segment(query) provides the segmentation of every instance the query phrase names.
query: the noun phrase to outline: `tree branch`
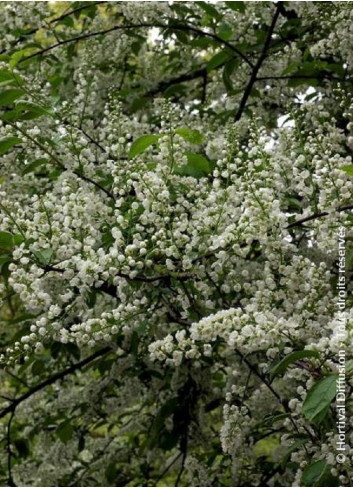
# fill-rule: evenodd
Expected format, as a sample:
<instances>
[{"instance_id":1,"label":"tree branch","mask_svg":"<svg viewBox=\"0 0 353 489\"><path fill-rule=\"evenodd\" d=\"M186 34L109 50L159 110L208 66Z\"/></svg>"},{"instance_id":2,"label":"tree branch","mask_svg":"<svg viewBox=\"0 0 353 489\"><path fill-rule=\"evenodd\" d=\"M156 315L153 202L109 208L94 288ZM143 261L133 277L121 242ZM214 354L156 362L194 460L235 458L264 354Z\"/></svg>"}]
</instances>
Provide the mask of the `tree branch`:
<instances>
[{"instance_id":1,"label":"tree branch","mask_svg":"<svg viewBox=\"0 0 353 489\"><path fill-rule=\"evenodd\" d=\"M207 75L207 71L205 67L199 69L189 73L183 74L177 77L173 78L168 81L163 81L158 84L155 88L151 89L144 94L145 97L153 96L159 93L164 91L171 86L176 84L185 82L193 80L199 78L203 78Z\"/></svg>"},{"instance_id":2,"label":"tree branch","mask_svg":"<svg viewBox=\"0 0 353 489\"><path fill-rule=\"evenodd\" d=\"M107 3L106 1L95 1L97 2L93 2L88 5L81 6L57 17L49 21L48 24L50 25L58 22L69 16L81 11L93 7L91 6ZM17 45L23 40L24 40L29 36L37 33L40 29L45 28L45 26L41 26L33 29L28 32L24 35L22 35L12 43L11 47L15 47ZM0 53L2 54L6 52L7 51L3 50Z\"/></svg>"},{"instance_id":3,"label":"tree branch","mask_svg":"<svg viewBox=\"0 0 353 489\"><path fill-rule=\"evenodd\" d=\"M91 178L84 175L80 172L78 171L74 171L72 172L76 175L81 179L93 185L97 188L103 192L109 197L113 200L115 201L115 197L114 196L110 191L106 189L101 185L97 182L92 179Z\"/></svg>"},{"instance_id":4,"label":"tree branch","mask_svg":"<svg viewBox=\"0 0 353 489\"><path fill-rule=\"evenodd\" d=\"M248 361L245 355L244 355L236 348L235 347L235 351L242 361L246 364L250 371L254 373L266 386L276 398L282 406L283 402L281 398L277 392L275 391L271 385L267 380L257 369L257 368Z\"/></svg>"},{"instance_id":5,"label":"tree branch","mask_svg":"<svg viewBox=\"0 0 353 489\"><path fill-rule=\"evenodd\" d=\"M275 76L277 75L271 76L257 77L257 81L280 80L284 80L301 79L305 80L308 79L310 80L315 79L320 81L324 79L336 81L341 82L349 82L352 80L348 79L342 79L334 76L328 73L322 73L318 76L319 75L313 76L315 75L286 75L280 76L282 75Z\"/></svg>"},{"instance_id":6,"label":"tree branch","mask_svg":"<svg viewBox=\"0 0 353 489\"><path fill-rule=\"evenodd\" d=\"M66 119L62 122L67 125L68 125L76 130L80 131L87 139L104 153L108 153L107 152L103 146L89 134L83 128L71 123L71 122Z\"/></svg>"},{"instance_id":7,"label":"tree branch","mask_svg":"<svg viewBox=\"0 0 353 489\"><path fill-rule=\"evenodd\" d=\"M268 49L270 45L275 26L277 21L280 14L281 7L282 2L278 2L276 8L271 24L269 28L262 52L257 62L253 68L249 81L246 87L242 98L237 112L235 116L235 121L239 121L244 111L249 97L251 93L252 89L254 85L257 80L257 75L263 63L266 58Z\"/></svg>"},{"instance_id":8,"label":"tree branch","mask_svg":"<svg viewBox=\"0 0 353 489\"><path fill-rule=\"evenodd\" d=\"M17 487L14 481L12 473L12 459L11 438L11 425L14 417L15 411L12 411L7 427L6 445L7 455L8 480L8 485L11 487Z\"/></svg>"},{"instance_id":9,"label":"tree branch","mask_svg":"<svg viewBox=\"0 0 353 489\"><path fill-rule=\"evenodd\" d=\"M330 214L326 211L322 211L324 212L319 212L306 217L300 219L294 222L289 224L286 228L286 229L290 229L294 227L300 226L307 222L311 221L318 218L324 217ZM336 208L336 212L343 212L349 210L353 210L353 204L349 204L341 207Z\"/></svg>"},{"instance_id":10,"label":"tree branch","mask_svg":"<svg viewBox=\"0 0 353 489\"><path fill-rule=\"evenodd\" d=\"M68 170L63 163L59 160L57 156L50 151L41 143L31 136L27 132L17 125L9 121L6 122L22 134L49 156L57 166L58 166L64 171ZM112 193L97 182L81 173L81 172L77 170L73 170L73 173L81 179L93 185L100 190L110 197L115 202L115 198Z\"/></svg>"},{"instance_id":11,"label":"tree branch","mask_svg":"<svg viewBox=\"0 0 353 489\"><path fill-rule=\"evenodd\" d=\"M62 20L67 17L77 13L83 10L93 7L93 6L108 3L105 1L97 1L95 2L91 2L87 5L85 5L78 7L51 20L49 23L50 24L56 23Z\"/></svg>"},{"instance_id":12,"label":"tree branch","mask_svg":"<svg viewBox=\"0 0 353 489\"><path fill-rule=\"evenodd\" d=\"M252 68L254 68L253 64L243 53L230 43L215 34L187 25L167 25L159 23L141 23L139 24L133 24L119 25L106 29L80 35L73 38L62 40L38 51L22 58L20 62L39 56L66 44L106 34L120 30L126 30L144 28L154 28L168 29L178 31L187 31L195 33L196 35L210 38L216 41L217 43L226 47L237 54L242 60Z\"/></svg>"},{"instance_id":13,"label":"tree branch","mask_svg":"<svg viewBox=\"0 0 353 489\"><path fill-rule=\"evenodd\" d=\"M159 481L164 477L169 470L175 463L180 457L182 454L182 452L179 452L176 457L175 456L172 460L163 471L159 477L154 481L155 485L156 486Z\"/></svg>"},{"instance_id":14,"label":"tree branch","mask_svg":"<svg viewBox=\"0 0 353 489\"><path fill-rule=\"evenodd\" d=\"M44 381L31 388L25 393L21 396L13 400L11 404L5 408L0 412L0 419L10 413L14 413L18 405L20 404L37 392L58 381L80 369L94 360L112 351L111 347L107 346L97 351L91 355L84 359L76 363L64 370L50 377Z\"/></svg>"}]
</instances>

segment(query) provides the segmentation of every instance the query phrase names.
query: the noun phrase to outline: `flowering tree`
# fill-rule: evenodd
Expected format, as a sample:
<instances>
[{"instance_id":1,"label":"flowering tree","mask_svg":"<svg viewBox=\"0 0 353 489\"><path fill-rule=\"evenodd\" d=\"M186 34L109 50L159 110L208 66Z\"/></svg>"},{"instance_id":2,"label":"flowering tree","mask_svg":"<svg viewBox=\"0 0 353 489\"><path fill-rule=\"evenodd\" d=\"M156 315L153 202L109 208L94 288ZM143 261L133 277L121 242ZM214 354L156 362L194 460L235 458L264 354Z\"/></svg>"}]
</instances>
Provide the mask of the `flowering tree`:
<instances>
[{"instance_id":1,"label":"flowering tree","mask_svg":"<svg viewBox=\"0 0 353 489\"><path fill-rule=\"evenodd\" d=\"M353 458L351 328L353 319L352 290L353 126L352 84L353 80L352 2L1 2L0 121L0 335L1 343L0 476L2 485L51 486L260 486L317 485L350 486Z\"/></svg>"}]
</instances>

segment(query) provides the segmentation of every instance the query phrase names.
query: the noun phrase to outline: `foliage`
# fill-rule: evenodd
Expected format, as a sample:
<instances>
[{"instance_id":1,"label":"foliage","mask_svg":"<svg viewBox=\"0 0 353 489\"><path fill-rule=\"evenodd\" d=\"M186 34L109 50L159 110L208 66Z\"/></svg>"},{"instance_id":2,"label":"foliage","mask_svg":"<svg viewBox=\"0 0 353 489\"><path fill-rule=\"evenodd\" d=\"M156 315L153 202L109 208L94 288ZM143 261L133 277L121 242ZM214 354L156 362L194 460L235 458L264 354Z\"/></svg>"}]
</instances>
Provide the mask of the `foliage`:
<instances>
[{"instance_id":1,"label":"foliage","mask_svg":"<svg viewBox=\"0 0 353 489\"><path fill-rule=\"evenodd\" d=\"M1 2L0 10L2 33L0 44L0 337L1 344L0 485L51 486L351 486L353 448L352 363L346 366L346 447L344 463L336 463L337 420L336 383L340 374L339 351L351 359L352 293L353 126L352 83L353 47L351 2ZM337 235L346 228L346 333L341 335L337 297Z\"/></svg>"}]
</instances>

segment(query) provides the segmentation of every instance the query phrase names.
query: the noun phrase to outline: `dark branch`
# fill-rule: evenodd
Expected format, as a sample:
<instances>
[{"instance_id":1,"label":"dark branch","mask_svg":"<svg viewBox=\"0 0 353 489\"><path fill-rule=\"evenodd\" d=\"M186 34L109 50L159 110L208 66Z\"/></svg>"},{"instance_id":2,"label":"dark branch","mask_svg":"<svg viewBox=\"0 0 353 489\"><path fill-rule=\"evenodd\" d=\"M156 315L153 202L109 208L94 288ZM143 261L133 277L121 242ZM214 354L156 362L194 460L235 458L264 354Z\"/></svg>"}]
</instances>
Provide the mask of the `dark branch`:
<instances>
[{"instance_id":1,"label":"dark branch","mask_svg":"<svg viewBox=\"0 0 353 489\"><path fill-rule=\"evenodd\" d=\"M87 139L104 153L106 153L107 152L103 146L89 134L83 128L71 123L70 121L66 120L64 120L63 123L70 126L71 127L76 130L80 131Z\"/></svg>"},{"instance_id":2,"label":"dark branch","mask_svg":"<svg viewBox=\"0 0 353 489\"><path fill-rule=\"evenodd\" d=\"M69 16L73 15L83 10L93 7L93 6L108 3L105 1L95 1L97 2L92 2L88 5L84 5L76 8L51 20L49 23L50 24L56 23L64 19Z\"/></svg>"},{"instance_id":3,"label":"dark branch","mask_svg":"<svg viewBox=\"0 0 353 489\"><path fill-rule=\"evenodd\" d=\"M14 481L12 473L12 459L11 438L11 425L14 417L15 411L12 411L7 427L6 445L7 455L8 480L8 485L11 487L17 487Z\"/></svg>"},{"instance_id":4,"label":"dark branch","mask_svg":"<svg viewBox=\"0 0 353 489\"><path fill-rule=\"evenodd\" d=\"M103 192L113 200L115 200L115 198L113 194L108 190L106 189L101 185L97 182L92 179L91 178L84 175L78 171L76 171L72 172L76 175L81 179L89 183L90 183Z\"/></svg>"},{"instance_id":5,"label":"dark branch","mask_svg":"<svg viewBox=\"0 0 353 489\"><path fill-rule=\"evenodd\" d=\"M311 75L283 75L275 76L277 75L271 76L257 77L256 79L257 81L280 80L302 79L304 80L308 79L311 80L315 79L321 81L324 79L342 82L348 82L352 81L349 79L345 79L336 77L329 73L320 73L320 75L315 75L317 76Z\"/></svg>"},{"instance_id":6,"label":"dark branch","mask_svg":"<svg viewBox=\"0 0 353 489\"><path fill-rule=\"evenodd\" d=\"M183 453L179 452L176 457L172 459L172 460L163 471L159 477L154 481L155 485L156 486L159 481L161 481L166 474L169 470L175 463L180 457L182 454Z\"/></svg>"},{"instance_id":7,"label":"dark branch","mask_svg":"<svg viewBox=\"0 0 353 489\"><path fill-rule=\"evenodd\" d=\"M93 7L91 6L107 3L106 1L96 1L98 2L93 2L88 5L81 6L66 13L58 17L51 20L50 20L48 24L51 25L60 21L67 17L75 14L76 13L81 11ZM29 31L24 35L22 35L11 44L11 47L15 47L17 45L22 41L27 39L29 35L30 36L37 33L40 29L45 28L45 26L41 26L33 29ZM3 54L6 50L2 50L0 53Z\"/></svg>"},{"instance_id":8,"label":"dark branch","mask_svg":"<svg viewBox=\"0 0 353 489\"><path fill-rule=\"evenodd\" d=\"M254 67L251 61L239 50L227 41L216 35L188 25L168 25L157 23L141 23L139 24L130 24L114 26L108 29L93 32L80 35L73 38L62 40L27 56L22 58L21 62L44 54L52 50L69 43L76 42L93 37L103 35L120 30L126 30L144 28L153 28L153 27L178 31L187 31L195 33L196 35L210 38L216 41L217 43L226 47L237 54L242 60L252 68Z\"/></svg>"},{"instance_id":9,"label":"dark branch","mask_svg":"<svg viewBox=\"0 0 353 489\"><path fill-rule=\"evenodd\" d=\"M201 102L203 105L206 101L207 97L207 70L205 70L203 76L202 93Z\"/></svg>"},{"instance_id":10,"label":"dark branch","mask_svg":"<svg viewBox=\"0 0 353 489\"><path fill-rule=\"evenodd\" d=\"M46 380L29 389L26 393L19 397L13 400L12 403L0 412L0 419L10 413L14 413L18 405L20 404L37 392L58 381L80 369L94 360L112 351L112 349L107 346L97 351L91 355L62 371L50 377Z\"/></svg>"},{"instance_id":11,"label":"dark branch","mask_svg":"<svg viewBox=\"0 0 353 489\"><path fill-rule=\"evenodd\" d=\"M122 272L117 272L116 275L120 277L128 280L149 283L151 283L164 280L169 282L172 277L169 275L164 275L146 276L138 275L134 277L130 277L129 275ZM104 292L113 297L116 297L116 286L112 285L107 282L103 282L103 284L95 288L95 290ZM61 273L65 271L63 268L58 268L54 265L47 265L43 267L44 271L44 274L51 271ZM191 276L181 276L177 277L179 281L183 281L188 280Z\"/></svg>"},{"instance_id":12,"label":"dark branch","mask_svg":"<svg viewBox=\"0 0 353 489\"><path fill-rule=\"evenodd\" d=\"M266 386L276 398L282 406L283 402L281 398L277 392L275 391L271 385L267 380L257 369L257 368L248 361L245 355L244 355L236 348L235 347L235 351L242 361L246 364L250 371L254 373Z\"/></svg>"},{"instance_id":13,"label":"dark branch","mask_svg":"<svg viewBox=\"0 0 353 489\"><path fill-rule=\"evenodd\" d=\"M329 212L325 211L321 212L319 212L303 218L289 224L286 228L287 229L300 226L307 222L329 215ZM353 204L351 204L344 206L336 208L336 212L343 212L349 210L353 210Z\"/></svg>"},{"instance_id":14,"label":"dark branch","mask_svg":"<svg viewBox=\"0 0 353 489\"><path fill-rule=\"evenodd\" d=\"M299 429L296 423L291 414L288 410L288 403L282 399L280 395L274 389L271 384L266 378L266 376L261 374L257 368L250 362L248 360L245 355L243 355L236 347L235 349L236 353L247 366L251 372L253 372L269 390L278 401L283 408L285 412L289 414L289 419L292 425L297 432L300 433ZM312 434L308 431L309 436L313 440ZM305 451L306 449L305 445L304 447Z\"/></svg>"},{"instance_id":15,"label":"dark branch","mask_svg":"<svg viewBox=\"0 0 353 489\"><path fill-rule=\"evenodd\" d=\"M164 91L168 88L174 85L185 82L194 80L194 79L207 77L207 72L206 68L201 68L189 73L183 74L177 77L173 78L168 81L163 81L158 84L155 88L151 89L144 94L145 97L153 96L159 93Z\"/></svg>"},{"instance_id":16,"label":"dark branch","mask_svg":"<svg viewBox=\"0 0 353 489\"><path fill-rule=\"evenodd\" d=\"M246 87L237 112L235 116L235 121L240 120L244 111L249 97L251 93L253 87L257 79L257 75L263 63L266 58L268 49L270 45L275 26L277 21L280 14L280 9L282 2L278 2L271 24L269 28L262 52L257 62L253 68L249 81Z\"/></svg>"},{"instance_id":17,"label":"dark branch","mask_svg":"<svg viewBox=\"0 0 353 489\"><path fill-rule=\"evenodd\" d=\"M50 151L41 143L37 140L31 136L19 126L9 121L6 122L11 125L14 129L18 131L31 141L51 158L54 163L64 171L68 171L68 170L58 157ZM93 185L99 189L107 195L114 201L115 201L114 195L102 186L97 182L78 171L74 169L73 173L83 180Z\"/></svg>"}]
</instances>

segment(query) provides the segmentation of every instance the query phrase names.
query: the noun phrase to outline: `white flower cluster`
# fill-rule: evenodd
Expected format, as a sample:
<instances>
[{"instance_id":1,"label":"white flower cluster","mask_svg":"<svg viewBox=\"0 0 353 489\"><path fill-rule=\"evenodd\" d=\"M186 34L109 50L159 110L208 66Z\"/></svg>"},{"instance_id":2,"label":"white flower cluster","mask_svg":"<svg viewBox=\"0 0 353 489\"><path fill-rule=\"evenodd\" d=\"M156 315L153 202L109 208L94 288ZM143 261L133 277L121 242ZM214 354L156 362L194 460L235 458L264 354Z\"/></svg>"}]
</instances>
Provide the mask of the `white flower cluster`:
<instances>
[{"instance_id":1,"label":"white flower cluster","mask_svg":"<svg viewBox=\"0 0 353 489\"><path fill-rule=\"evenodd\" d=\"M299 485L310 462L325 460L333 477L348 485L353 452L348 450L343 474L334 467L335 432L329 416L319 428L302 414L306 397L317 381L338 371L338 353L343 346L351 358L353 313L352 294L352 229L353 181L346 167L352 165L353 109L349 73L352 59L352 7L339 2L329 8L319 2L287 2L282 9L271 46L277 56L265 55L240 121L233 121L266 34L261 27L272 23L274 6L258 2L93 2L92 7L75 3L72 23L66 10L53 17L54 6L38 2L8 2L0 11L6 32L0 48L14 51L17 31L24 37L34 28L37 41L49 46L55 32L57 46L41 54L41 65L14 64L5 54L0 63L5 85L14 77L31 112L14 123L7 110L0 126L0 141L17 140L0 158L0 290L1 362L10 372L25 373L31 386L45 372L87 355L97 355L89 368L33 397L25 407L16 407L20 430L31 419L23 436L36 446L34 457L15 463L14 479L36 485L71 482L131 485L138 480L153 486L150 465L166 462L184 477L184 467L194 485ZM346 228L346 333L340 334L337 304L337 231ZM273 367L297 350L305 354L272 378ZM347 400L347 444L353 445L351 426L352 402ZM265 481L259 460L265 459L275 469ZM5 381L4 409L14 393ZM304 78L318 89L312 93L298 84ZM347 70L340 85L337 79L342 61ZM292 27L300 23L302 36L293 38ZM237 58L238 45L252 61ZM347 393L352 391L352 375L346 375ZM231 53L222 50L227 43L236 46ZM82 39L81 27L94 34ZM183 30L180 18L192 28ZM278 115L289 119L280 126ZM158 98L163 93L175 101ZM78 35L77 43L65 42ZM53 425L58 438L53 443Z\"/></svg>"}]
</instances>

